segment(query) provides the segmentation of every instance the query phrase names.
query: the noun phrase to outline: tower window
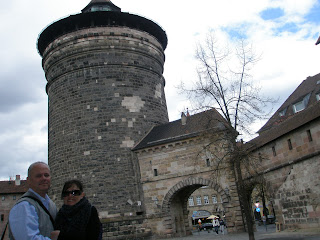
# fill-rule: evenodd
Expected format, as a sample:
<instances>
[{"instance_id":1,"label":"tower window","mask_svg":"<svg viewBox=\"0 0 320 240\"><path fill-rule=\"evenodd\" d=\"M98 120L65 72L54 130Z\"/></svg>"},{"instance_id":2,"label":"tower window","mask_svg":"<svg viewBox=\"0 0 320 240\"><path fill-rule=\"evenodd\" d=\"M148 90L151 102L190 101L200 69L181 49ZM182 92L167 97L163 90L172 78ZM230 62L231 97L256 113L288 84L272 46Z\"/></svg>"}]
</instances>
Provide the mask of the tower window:
<instances>
[{"instance_id":1,"label":"tower window","mask_svg":"<svg viewBox=\"0 0 320 240\"><path fill-rule=\"evenodd\" d=\"M307 130L307 134L309 142L313 141L312 137L311 132L310 130Z\"/></svg>"},{"instance_id":2,"label":"tower window","mask_svg":"<svg viewBox=\"0 0 320 240\"><path fill-rule=\"evenodd\" d=\"M158 176L158 170L156 169L154 169L154 176Z\"/></svg>"},{"instance_id":3,"label":"tower window","mask_svg":"<svg viewBox=\"0 0 320 240\"><path fill-rule=\"evenodd\" d=\"M288 146L289 150L292 150L292 146L291 139L288 139L287 142L288 142Z\"/></svg>"},{"instance_id":4,"label":"tower window","mask_svg":"<svg viewBox=\"0 0 320 240\"><path fill-rule=\"evenodd\" d=\"M276 151L274 145L272 148L273 156L276 156Z\"/></svg>"},{"instance_id":5,"label":"tower window","mask_svg":"<svg viewBox=\"0 0 320 240\"><path fill-rule=\"evenodd\" d=\"M209 167L210 167L210 160L208 159L206 159L206 166Z\"/></svg>"}]
</instances>

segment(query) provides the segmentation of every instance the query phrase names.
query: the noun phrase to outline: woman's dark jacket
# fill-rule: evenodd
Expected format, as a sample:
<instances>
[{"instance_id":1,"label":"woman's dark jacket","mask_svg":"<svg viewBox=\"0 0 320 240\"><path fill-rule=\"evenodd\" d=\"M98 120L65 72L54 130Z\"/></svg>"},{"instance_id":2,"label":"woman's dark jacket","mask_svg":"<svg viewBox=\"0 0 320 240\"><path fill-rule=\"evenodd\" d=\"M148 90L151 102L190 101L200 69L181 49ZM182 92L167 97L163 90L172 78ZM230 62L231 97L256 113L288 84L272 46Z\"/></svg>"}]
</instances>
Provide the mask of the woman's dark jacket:
<instances>
[{"instance_id":1,"label":"woman's dark jacket","mask_svg":"<svg viewBox=\"0 0 320 240\"><path fill-rule=\"evenodd\" d=\"M98 240L101 233L101 224L98 216L97 209L89 203L87 199L84 196L78 203L73 206L63 205L59 211L56 218L55 223L55 230L60 230L58 240Z\"/></svg>"}]
</instances>

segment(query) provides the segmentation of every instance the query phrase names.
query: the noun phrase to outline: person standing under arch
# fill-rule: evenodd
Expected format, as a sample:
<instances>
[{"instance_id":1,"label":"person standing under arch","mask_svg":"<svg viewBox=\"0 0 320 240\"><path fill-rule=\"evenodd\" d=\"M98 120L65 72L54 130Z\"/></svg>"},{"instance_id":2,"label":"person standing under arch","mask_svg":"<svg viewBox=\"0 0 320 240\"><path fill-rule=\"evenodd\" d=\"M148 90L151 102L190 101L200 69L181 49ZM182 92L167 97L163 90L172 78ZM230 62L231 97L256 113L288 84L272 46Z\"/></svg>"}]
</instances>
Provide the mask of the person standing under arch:
<instances>
[{"instance_id":1,"label":"person standing under arch","mask_svg":"<svg viewBox=\"0 0 320 240\"><path fill-rule=\"evenodd\" d=\"M217 217L215 217L212 222L213 224L213 226L217 235L219 234L219 225L220 227L219 221Z\"/></svg>"}]
</instances>

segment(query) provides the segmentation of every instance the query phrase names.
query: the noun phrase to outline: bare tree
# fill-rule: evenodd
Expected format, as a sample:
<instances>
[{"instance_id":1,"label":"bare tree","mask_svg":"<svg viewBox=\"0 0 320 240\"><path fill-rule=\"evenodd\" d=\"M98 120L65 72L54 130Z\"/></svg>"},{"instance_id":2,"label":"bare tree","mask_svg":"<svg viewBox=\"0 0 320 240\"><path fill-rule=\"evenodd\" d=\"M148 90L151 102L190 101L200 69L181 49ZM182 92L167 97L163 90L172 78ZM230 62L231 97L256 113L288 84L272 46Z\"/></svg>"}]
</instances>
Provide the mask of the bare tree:
<instances>
[{"instance_id":1,"label":"bare tree","mask_svg":"<svg viewBox=\"0 0 320 240\"><path fill-rule=\"evenodd\" d=\"M223 116L228 126L229 132L222 137L228 136L228 140L223 147L226 156L217 158L216 162L218 167L224 160L228 162L235 176L238 194L247 228L250 240L254 240L254 225L250 202L251 186L246 185L244 178L250 171L245 168L242 163L249 159L247 148L243 143L236 140L243 134L252 134L250 127L251 124L260 119L264 119L271 113L265 111L269 105L275 102L273 99L261 96L260 89L253 81L250 72L260 57L254 54L252 47L243 40L239 40L234 51L230 51L228 47L220 47L214 33L209 33L204 44L198 44L196 51L196 58L199 63L197 70L198 74L198 78L190 89L183 82L179 87L181 93L186 94L193 104L192 109L195 111L202 111L214 108Z\"/></svg>"}]
</instances>

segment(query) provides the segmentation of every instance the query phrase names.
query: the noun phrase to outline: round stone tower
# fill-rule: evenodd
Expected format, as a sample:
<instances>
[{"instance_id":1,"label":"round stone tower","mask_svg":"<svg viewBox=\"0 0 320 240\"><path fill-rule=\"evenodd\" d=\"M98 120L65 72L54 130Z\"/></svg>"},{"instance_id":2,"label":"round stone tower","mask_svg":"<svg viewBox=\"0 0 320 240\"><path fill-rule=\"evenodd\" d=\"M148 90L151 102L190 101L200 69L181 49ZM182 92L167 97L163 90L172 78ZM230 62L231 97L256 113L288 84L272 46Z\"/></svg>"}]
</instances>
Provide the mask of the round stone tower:
<instances>
[{"instance_id":1,"label":"round stone tower","mask_svg":"<svg viewBox=\"0 0 320 240\"><path fill-rule=\"evenodd\" d=\"M144 203L141 186L139 182L140 176L138 163L134 154L131 150L153 125L169 122L164 91L165 81L163 77L164 53L167 43L167 38L165 33L159 25L143 17L123 12L109 0L92 0L79 14L70 16L53 23L49 26L39 35L38 44L38 50L43 59L42 64L47 81L46 89L49 101L48 128L49 134L48 159L52 174L52 187L51 194L54 200L59 204L60 192L65 181L74 178L82 180L85 186L85 192L89 199L98 209L101 217L109 222L116 222L125 221L129 225L134 221L143 219L144 213Z\"/></svg>"}]
</instances>

